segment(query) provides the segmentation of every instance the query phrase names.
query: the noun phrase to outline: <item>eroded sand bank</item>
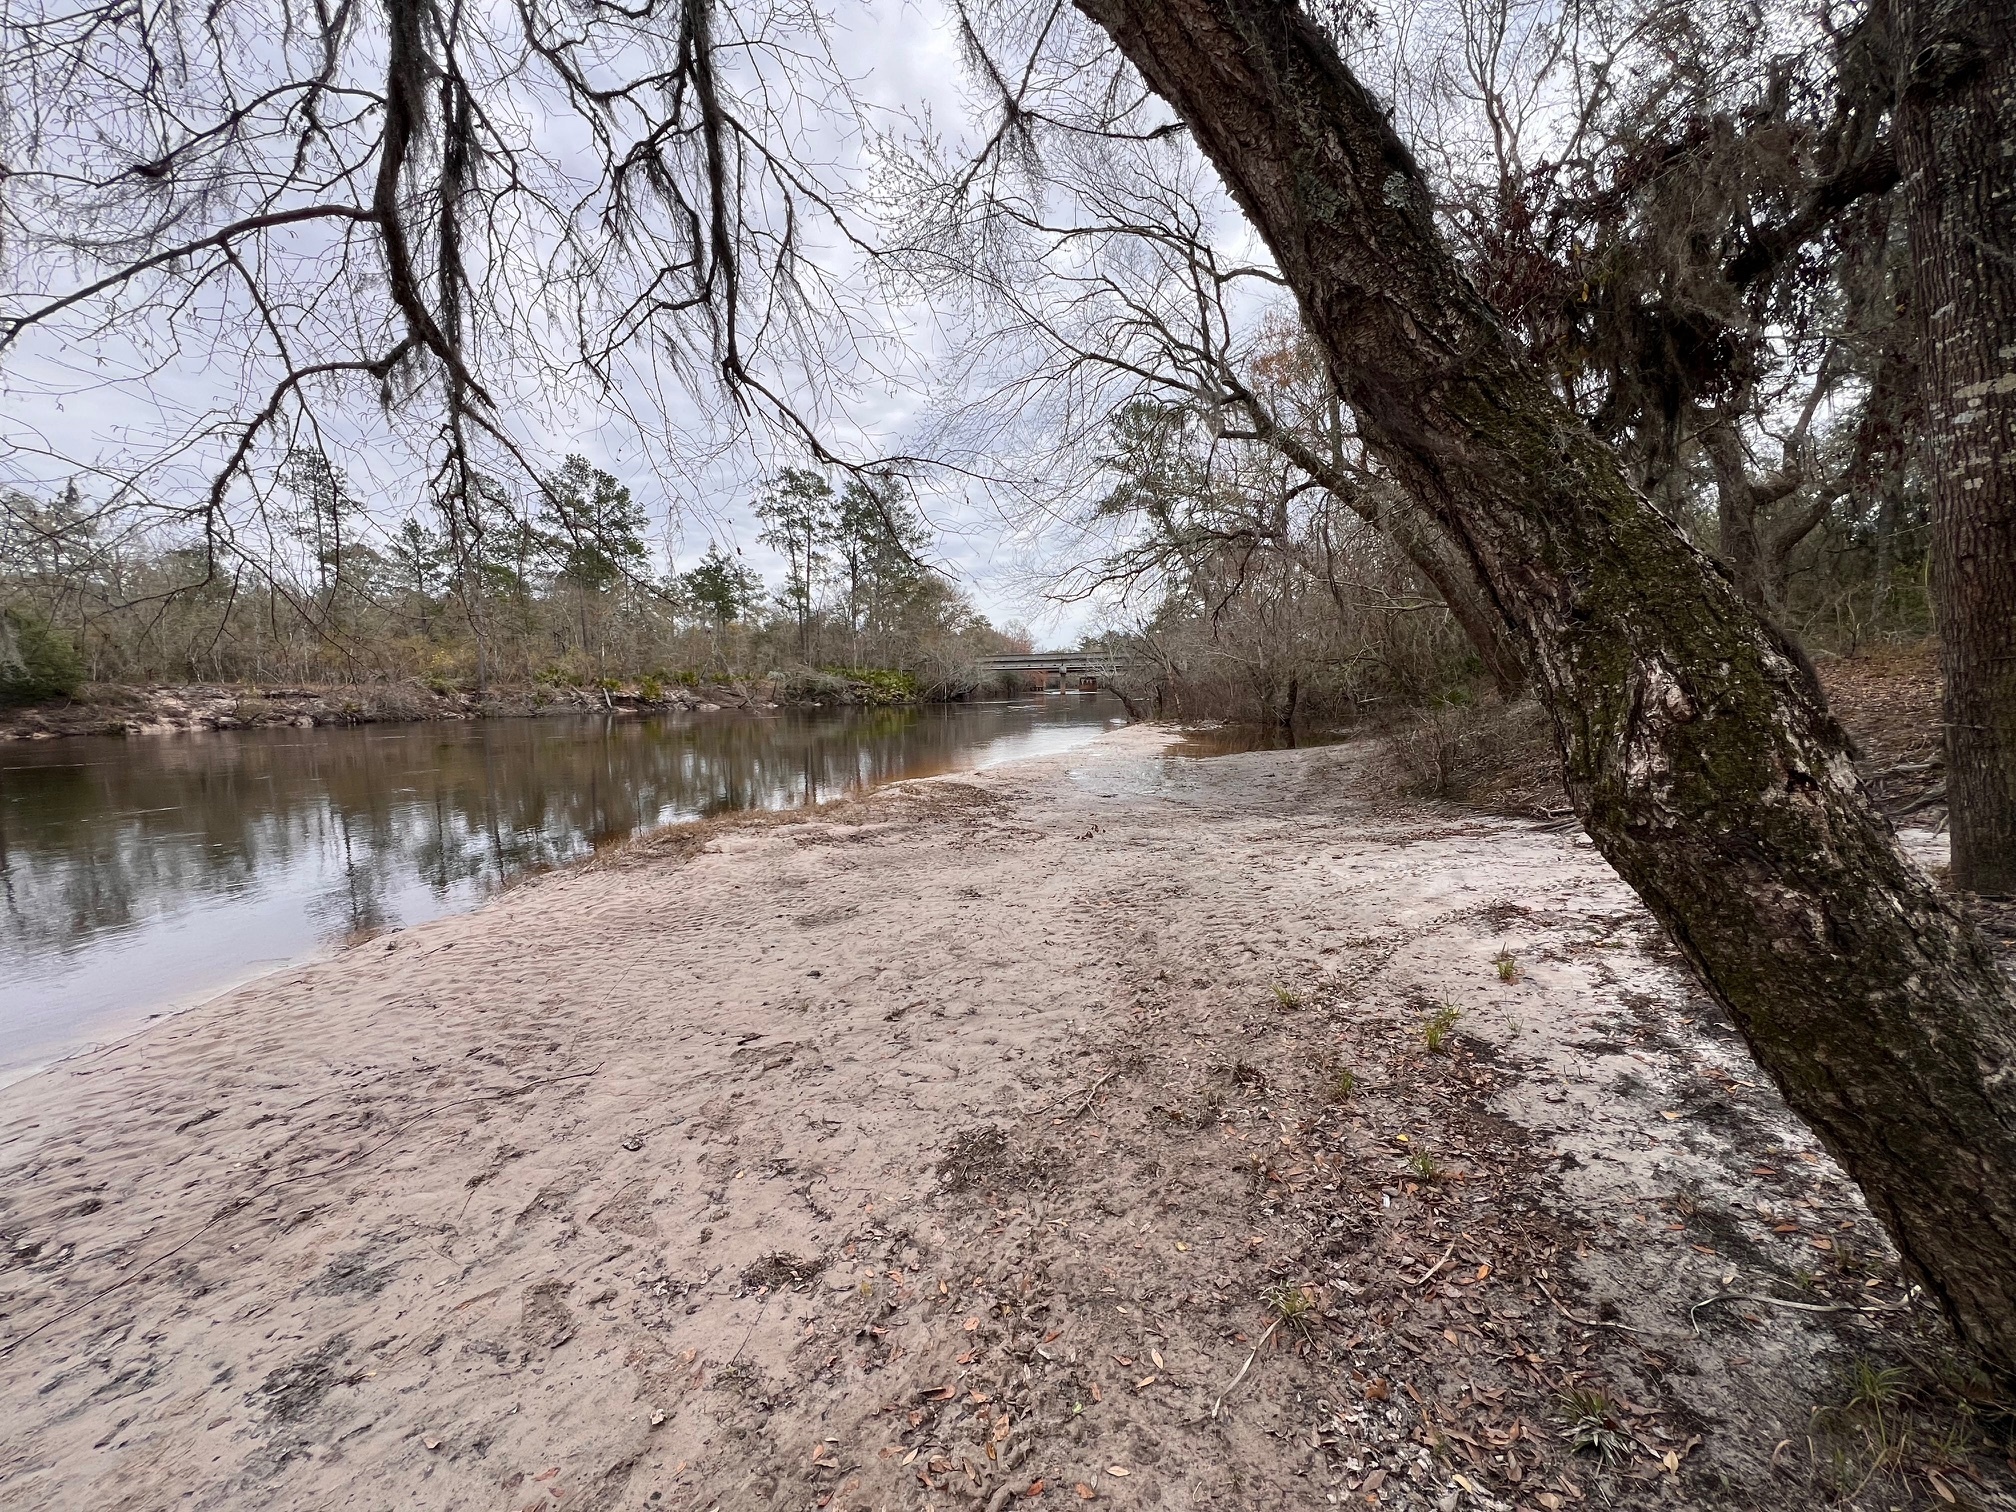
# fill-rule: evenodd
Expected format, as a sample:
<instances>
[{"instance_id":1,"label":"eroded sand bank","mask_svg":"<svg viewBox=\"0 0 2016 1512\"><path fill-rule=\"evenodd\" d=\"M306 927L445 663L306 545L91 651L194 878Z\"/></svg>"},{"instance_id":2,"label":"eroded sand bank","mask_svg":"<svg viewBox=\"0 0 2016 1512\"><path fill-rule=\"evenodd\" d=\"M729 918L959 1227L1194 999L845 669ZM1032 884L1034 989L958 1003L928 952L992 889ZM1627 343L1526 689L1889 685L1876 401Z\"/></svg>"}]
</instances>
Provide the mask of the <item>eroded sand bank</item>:
<instances>
[{"instance_id":1,"label":"eroded sand bank","mask_svg":"<svg viewBox=\"0 0 2016 1512\"><path fill-rule=\"evenodd\" d=\"M1157 731L1130 729L1062 758L900 786L809 820L763 821L646 846L260 984L0 1093L0 1506L50 1508L1003 1507L1008 1500L1174 1507L1424 1506L1802 1505L1822 1497L1803 1449L1813 1410L1864 1337L1919 1326L1869 1220L1688 983L1627 891L1574 832L1367 800L1359 748L1176 760ZM1561 1403L1584 1391L1609 1404L1610 1460L1576 1447ZM1734 1291L1899 1310L1818 1313L1704 1298ZM1423 1027L1448 1007L1458 1016L1436 1051Z\"/></svg>"}]
</instances>

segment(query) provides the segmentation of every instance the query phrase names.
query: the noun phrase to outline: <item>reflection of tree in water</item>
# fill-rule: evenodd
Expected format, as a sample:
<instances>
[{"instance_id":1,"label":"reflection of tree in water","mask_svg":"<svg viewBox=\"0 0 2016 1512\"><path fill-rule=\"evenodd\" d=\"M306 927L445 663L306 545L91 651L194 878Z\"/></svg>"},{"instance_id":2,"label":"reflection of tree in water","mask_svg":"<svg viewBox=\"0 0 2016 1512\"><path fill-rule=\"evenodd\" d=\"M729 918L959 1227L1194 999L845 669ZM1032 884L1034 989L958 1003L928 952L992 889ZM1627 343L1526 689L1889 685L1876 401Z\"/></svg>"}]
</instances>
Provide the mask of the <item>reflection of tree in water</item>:
<instances>
[{"instance_id":1,"label":"reflection of tree in water","mask_svg":"<svg viewBox=\"0 0 2016 1512\"><path fill-rule=\"evenodd\" d=\"M684 720L532 721L250 733L151 740L79 740L0 749L0 950L35 955L72 951L109 931L131 930L202 901L252 893L288 872L313 886L312 914L327 934L345 935L398 924L398 895L414 887L448 900L528 870L552 866L655 825L742 809L788 807L832 799L891 779L969 765L975 748L1033 723L1101 723L1109 709L1088 699L951 709L836 709Z\"/></svg>"},{"instance_id":2,"label":"reflection of tree in water","mask_svg":"<svg viewBox=\"0 0 2016 1512\"><path fill-rule=\"evenodd\" d=\"M353 833L353 817L340 807L331 811L341 863L327 892L311 906L311 914L322 923L324 933L341 937L356 937L375 933L385 927L391 918L385 896L386 875L360 847Z\"/></svg>"}]
</instances>

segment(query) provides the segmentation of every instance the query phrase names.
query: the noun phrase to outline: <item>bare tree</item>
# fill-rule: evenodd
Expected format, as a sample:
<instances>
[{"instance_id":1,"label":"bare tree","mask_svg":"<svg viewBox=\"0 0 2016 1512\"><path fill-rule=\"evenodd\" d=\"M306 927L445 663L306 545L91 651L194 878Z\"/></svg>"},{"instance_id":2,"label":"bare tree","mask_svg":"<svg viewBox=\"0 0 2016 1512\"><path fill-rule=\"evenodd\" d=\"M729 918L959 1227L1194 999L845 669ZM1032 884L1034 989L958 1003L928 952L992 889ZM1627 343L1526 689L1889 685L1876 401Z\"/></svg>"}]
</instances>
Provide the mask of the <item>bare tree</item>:
<instances>
[{"instance_id":1,"label":"bare tree","mask_svg":"<svg viewBox=\"0 0 2016 1512\"><path fill-rule=\"evenodd\" d=\"M854 106L816 10L785 0L665 0L590 9L542 1L485 10L446 0L388 0L382 9L296 0L151 1L60 6L27 0L0 22L0 146L8 165L0 200L0 348L21 394L60 394L63 351L94 351L97 385L141 395L236 387L230 403L199 403L185 425L131 437L104 465L128 502L175 500L160 516L198 541L198 583L238 561L264 565L260 519L278 458L336 448L326 433L364 430L417 458L458 556L480 535L478 478L542 479L537 417L582 402L659 434L717 393L728 400L711 418L816 444L817 420L796 377L837 339L875 343L860 306L835 295L832 254L852 236L843 197L811 168L794 102L819 91L843 131Z\"/></svg>"},{"instance_id":2,"label":"bare tree","mask_svg":"<svg viewBox=\"0 0 2016 1512\"><path fill-rule=\"evenodd\" d=\"M1514 693L1525 676L1506 626L1445 534L1369 463L1320 362L1311 360L1295 322L1264 318L1281 294L1280 278L1269 262L1226 254L1213 240L1194 150L1187 142L1091 130L1068 139L1049 170L1051 193L1038 198L1018 184L979 183L953 165L913 157L902 164L908 205L891 257L925 293L954 298L969 316L964 348L974 366L961 401L947 412L937 450L950 450L954 433L974 429L962 443L1000 473L1005 429L1035 420L1038 477L1018 480L1022 495L1085 496L1115 420L1138 407L1185 409L1200 419L1216 442L1203 465L1242 466L1241 452L1257 445L1299 475L1289 486L1314 486L1391 540L1448 608L1501 692ZM1099 570L1066 569L1062 592L1082 595L1141 574L1143 553L1117 542ZM1283 542L1265 518L1234 519L1221 509L1209 529L1228 542ZM1139 542L1150 557L1172 545L1164 533ZM1194 548L1204 527L1193 521L1181 534Z\"/></svg>"},{"instance_id":3,"label":"bare tree","mask_svg":"<svg viewBox=\"0 0 2016 1512\"><path fill-rule=\"evenodd\" d=\"M1814 427L1873 399L1890 308L1873 297L1862 242L1882 239L1881 210L1897 183L1895 156L1883 124L1890 93L1884 30L1857 17L1816 29L1797 8L1673 0L1450 0L1391 30L1364 28L1344 39L1356 61L1389 80L1454 252L1537 364L1630 466L1643 489L1713 545L1752 604L1784 625L1791 557L1848 494L1844 458L1824 466ZM1693 498L1704 479L1713 503L1698 509Z\"/></svg>"}]
</instances>

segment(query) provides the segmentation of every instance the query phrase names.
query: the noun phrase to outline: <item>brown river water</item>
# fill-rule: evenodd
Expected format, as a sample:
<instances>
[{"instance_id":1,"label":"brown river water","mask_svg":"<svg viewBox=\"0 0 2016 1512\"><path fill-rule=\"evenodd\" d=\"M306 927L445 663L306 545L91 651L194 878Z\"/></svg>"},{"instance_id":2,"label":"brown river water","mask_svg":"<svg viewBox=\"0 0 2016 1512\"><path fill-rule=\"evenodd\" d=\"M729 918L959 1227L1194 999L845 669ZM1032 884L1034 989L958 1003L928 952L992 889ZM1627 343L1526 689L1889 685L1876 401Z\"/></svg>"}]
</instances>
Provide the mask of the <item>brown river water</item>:
<instances>
[{"instance_id":1,"label":"brown river water","mask_svg":"<svg viewBox=\"0 0 2016 1512\"><path fill-rule=\"evenodd\" d=\"M565 863L659 825L740 810L804 806L900 780L1067 750L1122 720L1117 699L1071 694L978 704L888 709L835 708L634 718L572 717L0 743L0 1079L109 1037L245 979L346 941L470 907L516 875Z\"/></svg>"}]
</instances>

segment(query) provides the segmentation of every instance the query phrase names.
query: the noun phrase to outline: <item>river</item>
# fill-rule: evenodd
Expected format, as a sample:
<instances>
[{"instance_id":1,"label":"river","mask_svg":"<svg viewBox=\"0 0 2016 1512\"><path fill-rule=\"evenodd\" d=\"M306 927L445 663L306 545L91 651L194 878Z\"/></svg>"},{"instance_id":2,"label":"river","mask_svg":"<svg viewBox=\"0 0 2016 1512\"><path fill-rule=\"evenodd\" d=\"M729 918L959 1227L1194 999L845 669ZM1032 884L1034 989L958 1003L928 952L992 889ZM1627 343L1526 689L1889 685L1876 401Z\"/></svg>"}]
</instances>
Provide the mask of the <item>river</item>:
<instances>
[{"instance_id":1,"label":"river","mask_svg":"<svg viewBox=\"0 0 2016 1512\"><path fill-rule=\"evenodd\" d=\"M325 948L473 906L501 884L665 824L745 809L793 807L862 791L887 782L1066 750L1120 721L1111 697L1069 694L980 704L883 709L838 708L631 718L572 717L0 743L0 1079Z\"/></svg>"}]
</instances>

